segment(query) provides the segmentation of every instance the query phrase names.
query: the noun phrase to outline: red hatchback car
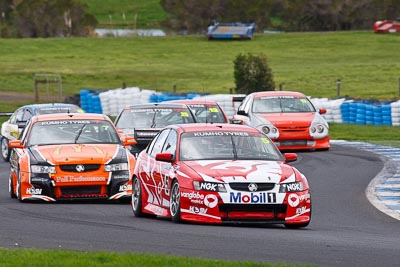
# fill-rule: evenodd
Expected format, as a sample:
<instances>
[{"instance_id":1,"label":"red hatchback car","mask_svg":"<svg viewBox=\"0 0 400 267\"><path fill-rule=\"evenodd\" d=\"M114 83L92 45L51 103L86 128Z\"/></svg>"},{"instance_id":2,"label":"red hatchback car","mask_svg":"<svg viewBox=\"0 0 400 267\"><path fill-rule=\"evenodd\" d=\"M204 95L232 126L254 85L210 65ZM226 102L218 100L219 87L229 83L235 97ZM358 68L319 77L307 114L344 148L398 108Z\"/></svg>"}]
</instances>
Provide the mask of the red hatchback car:
<instances>
[{"instance_id":1,"label":"red hatchback car","mask_svg":"<svg viewBox=\"0 0 400 267\"><path fill-rule=\"evenodd\" d=\"M287 153L283 155L266 135L249 126L226 124L183 124L167 126L154 138L147 148L139 154L135 168L132 189L132 207L134 214L138 217L151 214L171 218L173 222L186 221L209 223L228 223L249 222L282 224L290 228L306 227L309 223L311 218L311 199L309 186L306 177L295 168L286 163L297 159L297 155L293 153Z\"/></svg>"}]
</instances>

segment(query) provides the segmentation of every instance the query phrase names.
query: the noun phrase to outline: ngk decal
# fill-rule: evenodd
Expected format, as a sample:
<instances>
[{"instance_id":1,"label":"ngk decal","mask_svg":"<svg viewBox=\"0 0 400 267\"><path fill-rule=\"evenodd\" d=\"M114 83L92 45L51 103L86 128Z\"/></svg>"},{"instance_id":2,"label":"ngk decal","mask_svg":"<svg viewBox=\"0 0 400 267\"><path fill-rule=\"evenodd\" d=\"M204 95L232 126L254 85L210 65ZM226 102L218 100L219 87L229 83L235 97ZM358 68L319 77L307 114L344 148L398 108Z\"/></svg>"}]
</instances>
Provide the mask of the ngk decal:
<instances>
[{"instance_id":1,"label":"ngk decal","mask_svg":"<svg viewBox=\"0 0 400 267\"><path fill-rule=\"evenodd\" d=\"M210 208L212 208L216 207L218 203L218 199L216 195L208 194L210 195L206 195L204 199L204 205L205 205Z\"/></svg>"},{"instance_id":2,"label":"ngk decal","mask_svg":"<svg viewBox=\"0 0 400 267\"><path fill-rule=\"evenodd\" d=\"M300 200L297 194L290 194L288 197L288 202L291 207L295 207L299 205Z\"/></svg>"},{"instance_id":3,"label":"ngk decal","mask_svg":"<svg viewBox=\"0 0 400 267\"><path fill-rule=\"evenodd\" d=\"M289 183L287 184L286 185L287 191L292 191L290 192L297 191L302 191L302 187L300 183Z\"/></svg>"},{"instance_id":4,"label":"ngk decal","mask_svg":"<svg viewBox=\"0 0 400 267\"><path fill-rule=\"evenodd\" d=\"M37 195L41 195L42 193L42 189L40 188L35 188L31 187L33 188L27 188L26 190L26 194Z\"/></svg>"},{"instance_id":5,"label":"ngk decal","mask_svg":"<svg viewBox=\"0 0 400 267\"><path fill-rule=\"evenodd\" d=\"M200 184L200 189L209 191L213 191L216 192L217 190L217 184L214 183L202 182Z\"/></svg>"},{"instance_id":6,"label":"ngk decal","mask_svg":"<svg viewBox=\"0 0 400 267\"><path fill-rule=\"evenodd\" d=\"M230 195L230 202L233 203L245 203L245 204L249 203L253 204L272 203L276 203L276 193L264 193L266 192L252 193L250 194L238 192L238 193L231 192Z\"/></svg>"}]
</instances>

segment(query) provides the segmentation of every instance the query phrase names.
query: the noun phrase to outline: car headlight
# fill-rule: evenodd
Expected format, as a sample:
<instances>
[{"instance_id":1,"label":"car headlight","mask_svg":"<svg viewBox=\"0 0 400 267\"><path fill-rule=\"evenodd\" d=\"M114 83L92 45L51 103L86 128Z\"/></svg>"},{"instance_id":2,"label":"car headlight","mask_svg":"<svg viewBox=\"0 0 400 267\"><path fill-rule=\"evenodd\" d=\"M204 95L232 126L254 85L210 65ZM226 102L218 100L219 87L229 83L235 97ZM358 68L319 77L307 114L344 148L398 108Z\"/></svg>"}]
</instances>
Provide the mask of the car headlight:
<instances>
[{"instance_id":1,"label":"car headlight","mask_svg":"<svg viewBox=\"0 0 400 267\"><path fill-rule=\"evenodd\" d=\"M105 172L122 171L128 170L128 163L119 163L115 164L111 164L105 165L104 170Z\"/></svg>"},{"instance_id":2,"label":"car headlight","mask_svg":"<svg viewBox=\"0 0 400 267\"><path fill-rule=\"evenodd\" d=\"M279 133L278 129L275 126L271 125L264 125L259 128L259 129L269 137L272 139L275 139L279 137Z\"/></svg>"},{"instance_id":3,"label":"car headlight","mask_svg":"<svg viewBox=\"0 0 400 267\"><path fill-rule=\"evenodd\" d=\"M48 174L52 174L56 173L56 169L55 166L51 166L35 165L31 165L31 172L34 173Z\"/></svg>"},{"instance_id":4,"label":"car headlight","mask_svg":"<svg viewBox=\"0 0 400 267\"><path fill-rule=\"evenodd\" d=\"M303 182L294 182L292 183L286 183L280 184L279 192L281 193L292 192L300 192L304 190Z\"/></svg>"},{"instance_id":5,"label":"car headlight","mask_svg":"<svg viewBox=\"0 0 400 267\"><path fill-rule=\"evenodd\" d=\"M310 128L310 135L314 138L323 138L327 136L328 134L328 128L323 124L319 124L319 123L317 124L312 124Z\"/></svg>"},{"instance_id":6,"label":"car headlight","mask_svg":"<svg viewBox=\"0 0 400 267\"><path fill-rule=\"evenodd\" d=\"M227 192L227 191L224 184L223 183L219 183L202 181L193 181L193 185L195 190L199 190L217 192Z\"/></svg>"}]
</instances>

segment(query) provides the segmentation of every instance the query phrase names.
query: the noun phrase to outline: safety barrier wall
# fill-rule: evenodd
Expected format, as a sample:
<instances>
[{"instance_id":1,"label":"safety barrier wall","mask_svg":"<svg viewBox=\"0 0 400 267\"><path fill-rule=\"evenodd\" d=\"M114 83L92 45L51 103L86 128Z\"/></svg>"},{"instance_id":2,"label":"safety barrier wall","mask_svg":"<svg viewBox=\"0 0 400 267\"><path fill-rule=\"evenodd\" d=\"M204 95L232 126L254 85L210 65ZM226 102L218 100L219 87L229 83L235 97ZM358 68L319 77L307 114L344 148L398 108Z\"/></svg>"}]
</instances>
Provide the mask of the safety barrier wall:
<instances>
[{"instance_id":1,"label":"safety barrier wall","mask_svg":"<svg viewBox=\"0 0 400 267\"><path fill-rule=\"evenodd\" d=\"M188 99L216 101L230 118L234 115L237 108L240 102L233 102L233 97L244 96L236 94L220 94L206 95L199 93L176 94L166 93L162 93L152 90L141 89L137 87L131 87L129 88L103 91L84 89L80 90L80 96L81 106L86 112L101 113L112 116L116 116L125 107L132 104L151 103L155 103L173 100ZM340 99L316 98L309 98L317 109L325 108L327 111L323 116L328 122L373 125L385 125L400 126L400 100L388 102L366 101L361 101L342 98Z\"/></svg>"}]
</instances>

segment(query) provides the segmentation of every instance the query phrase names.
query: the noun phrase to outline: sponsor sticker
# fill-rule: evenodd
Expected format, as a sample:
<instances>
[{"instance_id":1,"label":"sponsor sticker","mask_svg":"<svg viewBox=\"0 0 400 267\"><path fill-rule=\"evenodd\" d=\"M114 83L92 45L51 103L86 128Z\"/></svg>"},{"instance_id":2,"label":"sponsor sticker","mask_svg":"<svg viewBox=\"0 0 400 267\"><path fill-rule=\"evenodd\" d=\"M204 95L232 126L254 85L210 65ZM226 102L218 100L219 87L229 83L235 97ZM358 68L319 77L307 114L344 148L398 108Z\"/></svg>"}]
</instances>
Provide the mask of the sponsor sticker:
<instances>
[{"instance_id":1,"label":"sponsor sticker","mask_svg":"<svg viewBox=\"0 0 400 267\"><path fill-rule=\"evenodd\" d=\"M236 192L231 192L230 195L230 202L232 203L247 204L255 204L272 203L276 203L276 193L265 193L267 192L251 193L249 194L240 192L234 193Z\"/></svg>"},{"instance_id":2,"label":"sponsor sticker","mask_svg":"<svg viewBox=\"0 0 400 267\"><path fill-rule=\"evenodd\" d=\"M79 176L81 177L69 176L57 176L56 178L55 176L55 181L58 182L84 182L101 181L106 181L106 178L104 177L85 177Z\"/></svg>"},{"instance_id":3,"label":"sponsor sticker","mask_svg":"<svg viewBox=\"0 0 400 267\"><path fill-rule=\"evenodd\" d=\"M42 194L42 190L41 188L37 188L31 187L33 188L27 188L26 190L26 194L36 195L40 195Z\"/></svg>"},{"instance_id":4,"label":"sponsor sticker","mask_svg":"<svg viewBox=\"0 0 400 267\"><path fill-rule=\"evenodd\" d=\"M200 208L196 206L190 206L189 209L191 212L198 214L206 214L208 209L206 208Z\"/></svg>"},{"instance_id":5,"label":"sponsor sticker","mask_svg":"<svg viewBox=\"0 0 400 267\"><path fill-rule=\"evenodd\" d=\"M291 207L297 207L299 205L300 201L300 199L298 195L297 194L293 194L293 193L289 195L288 198L288 202Z\"/></svg>"},{"instance_id":6,"label":"sponsor sticker","mask_svg":"<svg viewBox=\"0 0 400 267\"><path fill-rule=\"evenodd\" d=\"M206 195L204 199L204 205L205 205L210 208L214 208L216 207L218 203L218 199L216 195L208 194L210 195Z\"/></svg>"},{"instance_id":7,"label":"sponsor sticker","mask_svg":"<svg viewBox=\"0 0 400 267\"><path fill-rule=\"evenodd\" d=\"M123 184L125 185L121 185L119 188L119 192L123 192L125 191L132 190L132 185Z\"/></svg>"}]
</instances>

